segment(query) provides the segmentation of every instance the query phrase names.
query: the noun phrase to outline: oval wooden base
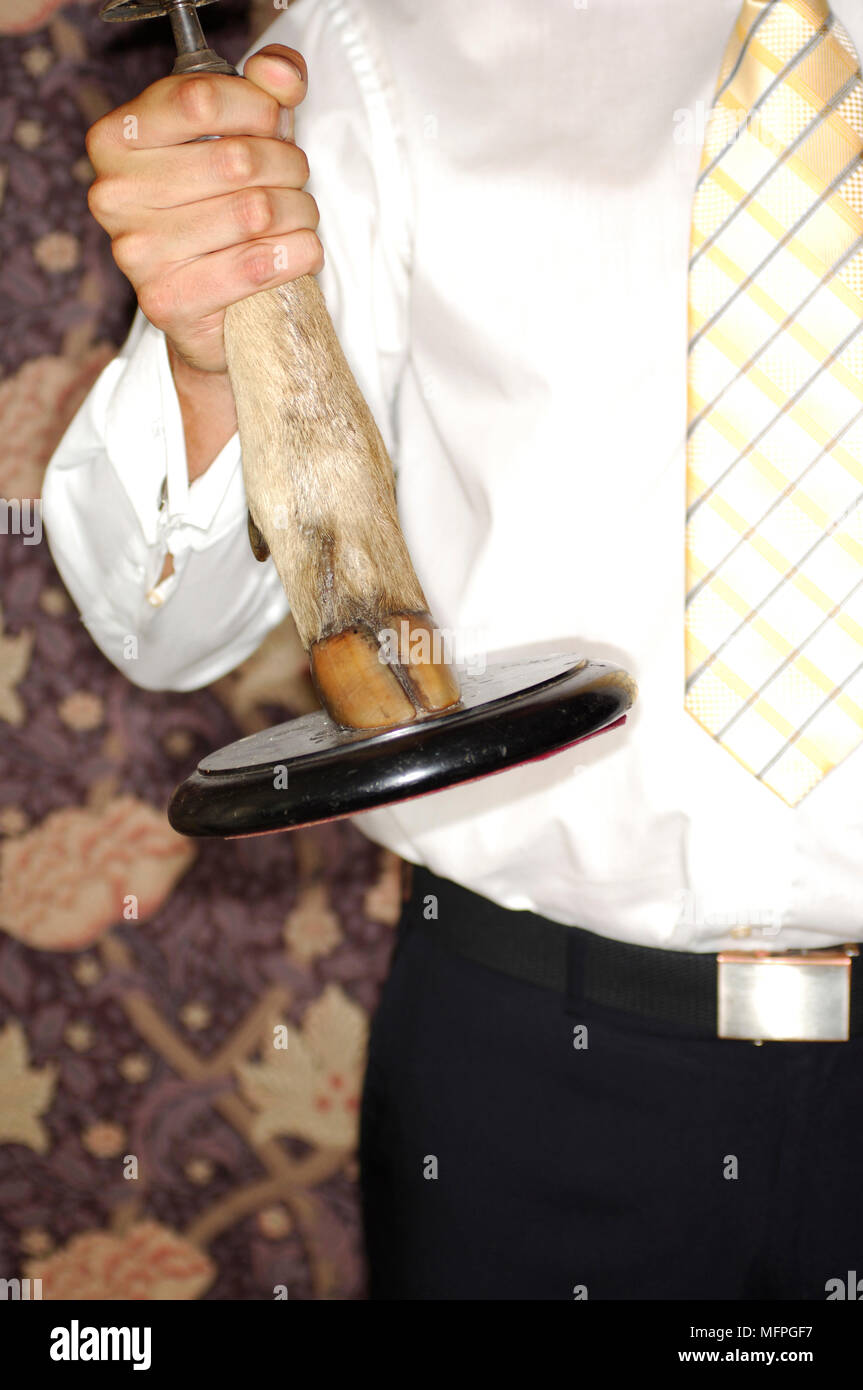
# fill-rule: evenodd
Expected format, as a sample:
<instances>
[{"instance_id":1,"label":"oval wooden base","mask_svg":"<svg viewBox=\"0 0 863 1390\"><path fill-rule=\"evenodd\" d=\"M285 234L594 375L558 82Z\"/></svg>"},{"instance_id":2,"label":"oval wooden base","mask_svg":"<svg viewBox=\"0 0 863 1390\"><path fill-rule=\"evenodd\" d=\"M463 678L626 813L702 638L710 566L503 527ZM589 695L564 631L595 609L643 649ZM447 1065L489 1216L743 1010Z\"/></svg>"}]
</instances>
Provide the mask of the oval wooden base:
<instances>
[{"instance_id":1,"label":"oval wooden base","mask_svg":"<svg viewBox=\"0 0 863 1390\"><path fill-rule=\"evenodd\" d=\"M340 729L322 712L315 712L235 742L201 760L195 772L175 790L168 812L172 827L185 835L231 837L274 832L356 814L490 775L522 763L550 756L623 721L637 693L633 678L619 668L563 654L489 666L481 675L460 670L462 702L454 712L421 717L403 726L371 735Z\"/></svg>"}]
</instances>

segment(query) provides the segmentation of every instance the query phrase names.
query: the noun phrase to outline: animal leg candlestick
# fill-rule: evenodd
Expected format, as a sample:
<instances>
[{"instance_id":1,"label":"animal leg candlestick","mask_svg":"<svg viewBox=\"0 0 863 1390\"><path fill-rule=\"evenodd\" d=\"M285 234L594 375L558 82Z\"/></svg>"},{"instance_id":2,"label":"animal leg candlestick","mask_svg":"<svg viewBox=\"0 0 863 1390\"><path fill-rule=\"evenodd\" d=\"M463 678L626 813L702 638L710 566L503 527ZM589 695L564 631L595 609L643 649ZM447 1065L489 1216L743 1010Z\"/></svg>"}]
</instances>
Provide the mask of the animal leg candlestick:
<instances>
[{"instance_id":1,"label":"animal leg candlestick","mask_svg":"<svg viewBox=\"0 0 863 1390\"><path fill-rule=\"evenodd\" d=\"M226 354L237 407L250 516L266 543L282 579L301 640L309 652L313 678L324 707L338 724L357 728L391 726L457 704L460 688L440 654L442 642L414 640L434 628L398 522L392 467L374 421L346 363L316 281L306 275L288 285L250 297L230 307L226 319ZM379 647L379 632L405 632L395 651Z\"/></svg>"},{"instance_id":2,"label":"animal leg candlestick","mask_svg":"<svg viewBox=\"0 0 863 1390\"><path fill-rule=\"evenodd\" d=\"M285 589L324 710L241 741L206 758L174 795L169 814L175 828L195 836L261 833L346 815L480 777L560 750L620 721L634 698L635 686L626 672L567 653L492 666L477 677L463 673L461 687L447 660L398 522L392 466L373 418L343 355L319 287L310 275L275 289L263 291L227 308L225 319L226 360L237 409L252 550L261 561L271 556ZM106 0L100 13L108 21L169 16L178 51L174 73L237 72L206 45L195 8L213 0Z\"/></svg>"},{"instance_id":3,"label":"animal leg candlestick","mask_svg":"<svg viewBox=\"0 0 863 1390\"><path fill-rule=\"evenodd\" d=\"M459 684L441 655L442 642L413 640L434 627L399 526L392 467L376 425L347 364L317 283L307 274L285 286L261 292L228 308L225 318L226 361L237 408L252 549L260 560L271 555L281 578L301 640L309 654L313 679L323 706L339 725L357 728L383 728L458 704ZM206 45L193 0L109 0L102 8L103 19L124 20L167 14L179 49L174 73L237 72ZM377 635L381 630L401 632L403 623L408 640L382 652Z\"/></svg>"}]
</instances>

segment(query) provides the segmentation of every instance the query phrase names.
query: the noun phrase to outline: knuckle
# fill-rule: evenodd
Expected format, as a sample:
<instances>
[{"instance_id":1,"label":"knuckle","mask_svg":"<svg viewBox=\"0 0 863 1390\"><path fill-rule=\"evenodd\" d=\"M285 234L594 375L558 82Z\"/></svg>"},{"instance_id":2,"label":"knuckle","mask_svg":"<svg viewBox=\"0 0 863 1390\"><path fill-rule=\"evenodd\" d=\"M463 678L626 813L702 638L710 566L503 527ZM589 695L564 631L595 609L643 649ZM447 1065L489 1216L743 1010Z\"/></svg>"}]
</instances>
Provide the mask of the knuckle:
<instances>
[{"instance_id":1,"label":"knuckle","mask_svg":"<svg viewBox=\"0 0 863 1390\"><path fill-rule=\"evenodd\" d=\"M219 113L221 104L220 84L216 75L202 74L194 74L181 78L175 90L175 100L180 113L184 119L196 127L206 129L215 121Z\"/></svg>"},{"instance_id":2,"label":"knuckle","mask_svg":"<svg viewBox=\"0 0 863 1390\"><path fill-rule=\"evenodd\" d=\"M234 137L212 142L213 158L217 177L232 184L244 185L253 178L255 162L252 148L248 140L242 137Z\"/></svg>"},{"instance_id":3,"label":"knuckle","mask_svg":"<svg viewBox=\"0 0 863 1390\"><path fill-rule=\"evenodd\" d=\"M244 234L254 236L262 235L272 226L273 210L270 194L265 188L246 188L236 195L236 212L238 224Z\"/></svg>"},{"instance_id":4,"label":"knuckle","mask_svg":"<svg viewBox=\"0 0 863 1390\"><path fill-rule=\"evenodd\" d=\"M85 150L94 168L98 168L98 164L107 158L116 142L124 108L118 108L107 113L94 122L87 130L84 138Z\"/></svg>"},{"instance_id":5,"label":"knuckle","mask_svg":"<svg viewBox=\"0 0 863 1390\"><path fill-rule=\"evenodd\" d=\"M314 197L310 194L303 195L307 201L308 221L308 225L312 230L316 230L320 222L320 213L318 205Z\"/></svg>"},{"instance_id":6,"label":"knuckle","mask_svg":"<svg viewBox=\"0 0 863 1390\"><path fill-rule=\"evenodd\" d=\"M125 232L114 238L112 245L113 256L119 268L127 275L144 262L148 243L148 239L145 233L137 232Z\"/></svg>"},{"instance_id":7,"label":"knuckle","mask_svg":"<svg viewBox=\"0 0 863 1390\"><path fill-rule=\"evenodd\" d=\"M92 163L97 156L105 137L105 118L103 117L92 125L87 131L85 137L85 150Z\"/></svg>"},{"instance_id":8,"label":"knuckle","mask_svg":"<svg viewBox=\"0 0 863 1390\"><path fill-rule=\"evenodd\" d=\"M90 212L96 220L100 221L109 214L114 204L112 193L113 185L111 181L104 177L97 177L91 184L87 191L87 201Z\"/></svg>"},{"instance_id":9,"label":"knuckle","mask_svg":"<svg viewBox=\"0 0 863 1390\"><path fill-rule=\"evenodd\" d=\"M325 259L323 246L316 232L310 230L303 233L305 243L305 252L308 257L307 273L316 273L322 269Z\"/></svg>"},{"instance_id":10,"label":"knuckle","mask_svg":"<svg viewBox=\"0 0 863 1390\"><path fill-rule=\"evenodd\" d=\"M272 279L275 273L275 257L274 248L268 245L254 246L243 253L241 264L242 273L249 283L257 285Z\"/></svg>"},{"instance_id":11,"label":"knuckle","mask_svg":"<svg viewBox=\"0 0 863 1390\"><path fill-rule=\"evenodd\" d=\"M280 247L282 255L276 266L277 271L282 271L284 280L290 281L305 274L314 274L323 267L324 259L323 247L315 231L304 228L293 232Z\"/></svg>"},{"instance_id":12,"label":"knuckle","mask_svg":"<svg viewBox=\"0 0 863 1390\"><path fill-rule=\"evenodd\" d=\"M310 178L310 168L308 158L304 150L297 146L292 146L293 154L297 169L298 176L303 184Z\"/></svg>"},{"instance_id":13,"label":"knuckle","mask_svg":"<svg viewBox=\"0 0 863 1390\"><path fill-rule=\"evenodd\" d=\"M175 306L175 297L172 287L165 280L158 280L142 287L138 293L138 300L139 306L147 319L158 328L171 320Z\"/></svg>"}]
</instances>

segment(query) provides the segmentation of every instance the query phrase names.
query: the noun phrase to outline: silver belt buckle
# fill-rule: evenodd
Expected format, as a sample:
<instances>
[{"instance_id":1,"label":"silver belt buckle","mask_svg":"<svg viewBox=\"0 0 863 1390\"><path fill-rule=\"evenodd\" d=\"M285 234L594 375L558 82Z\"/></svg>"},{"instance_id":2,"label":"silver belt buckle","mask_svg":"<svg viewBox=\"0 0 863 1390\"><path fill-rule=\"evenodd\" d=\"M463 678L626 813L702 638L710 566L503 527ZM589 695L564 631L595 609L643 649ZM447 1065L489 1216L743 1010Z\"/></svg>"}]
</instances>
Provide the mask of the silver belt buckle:
<instances>
[{"instance_id":1,"label":"silver belt buckle","mask_svg":"<svg viewBox=\"0 0 863 1390\"><path fill-rule=\"evenodd\" d=\"M820 1041L846 1041L850 1035L851 964L858 951L856 944L809 951L779 953L759 952L727 952L718 954L718 1034L720 1038L749 1040L757 1043L769 1040Z\"/></svg>"}]
</instances>

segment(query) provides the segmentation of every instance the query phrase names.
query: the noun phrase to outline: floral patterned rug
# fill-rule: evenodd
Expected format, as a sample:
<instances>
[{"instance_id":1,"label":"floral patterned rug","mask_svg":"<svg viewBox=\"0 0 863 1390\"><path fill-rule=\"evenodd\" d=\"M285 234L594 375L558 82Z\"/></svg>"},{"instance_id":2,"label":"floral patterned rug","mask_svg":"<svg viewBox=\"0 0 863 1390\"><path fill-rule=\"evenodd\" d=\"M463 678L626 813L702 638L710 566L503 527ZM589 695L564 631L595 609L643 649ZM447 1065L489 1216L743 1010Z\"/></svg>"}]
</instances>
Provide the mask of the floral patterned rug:
<instances>
[{"instance_id":1,"label":"floral patterned rug","mask_svg":"<svg viewBox=\"0 0 863 1390\"><path fill-rule=\"evenodd\" d=\"M40 1278L44 1298L258 1300L284 1289L291 1299L357 1299L365 1293L356 1186L357 1107L369 1017L387 966L400 902L399 864L344 824L240 841L191 843L172 833L163 814L170 792L205 751L314 705L296 635L286 625L242 667L207 690L186 695L151 693L132 687L92 645L54 569L46 545L3 533L0 549L0 1279ZM88 387L125 335L133 309L131 290L113 264L107 240L87 212L84 132L93 119L171 69L172 47L165 22L118 27L99 23L97 0L0 0L0 294L4 330L0 344L0 499L38 498L46 461ZM235 61L270 19L272 6L253 0L226 0L206 13L213 45Z\"/></svg>"}]
</instances>

